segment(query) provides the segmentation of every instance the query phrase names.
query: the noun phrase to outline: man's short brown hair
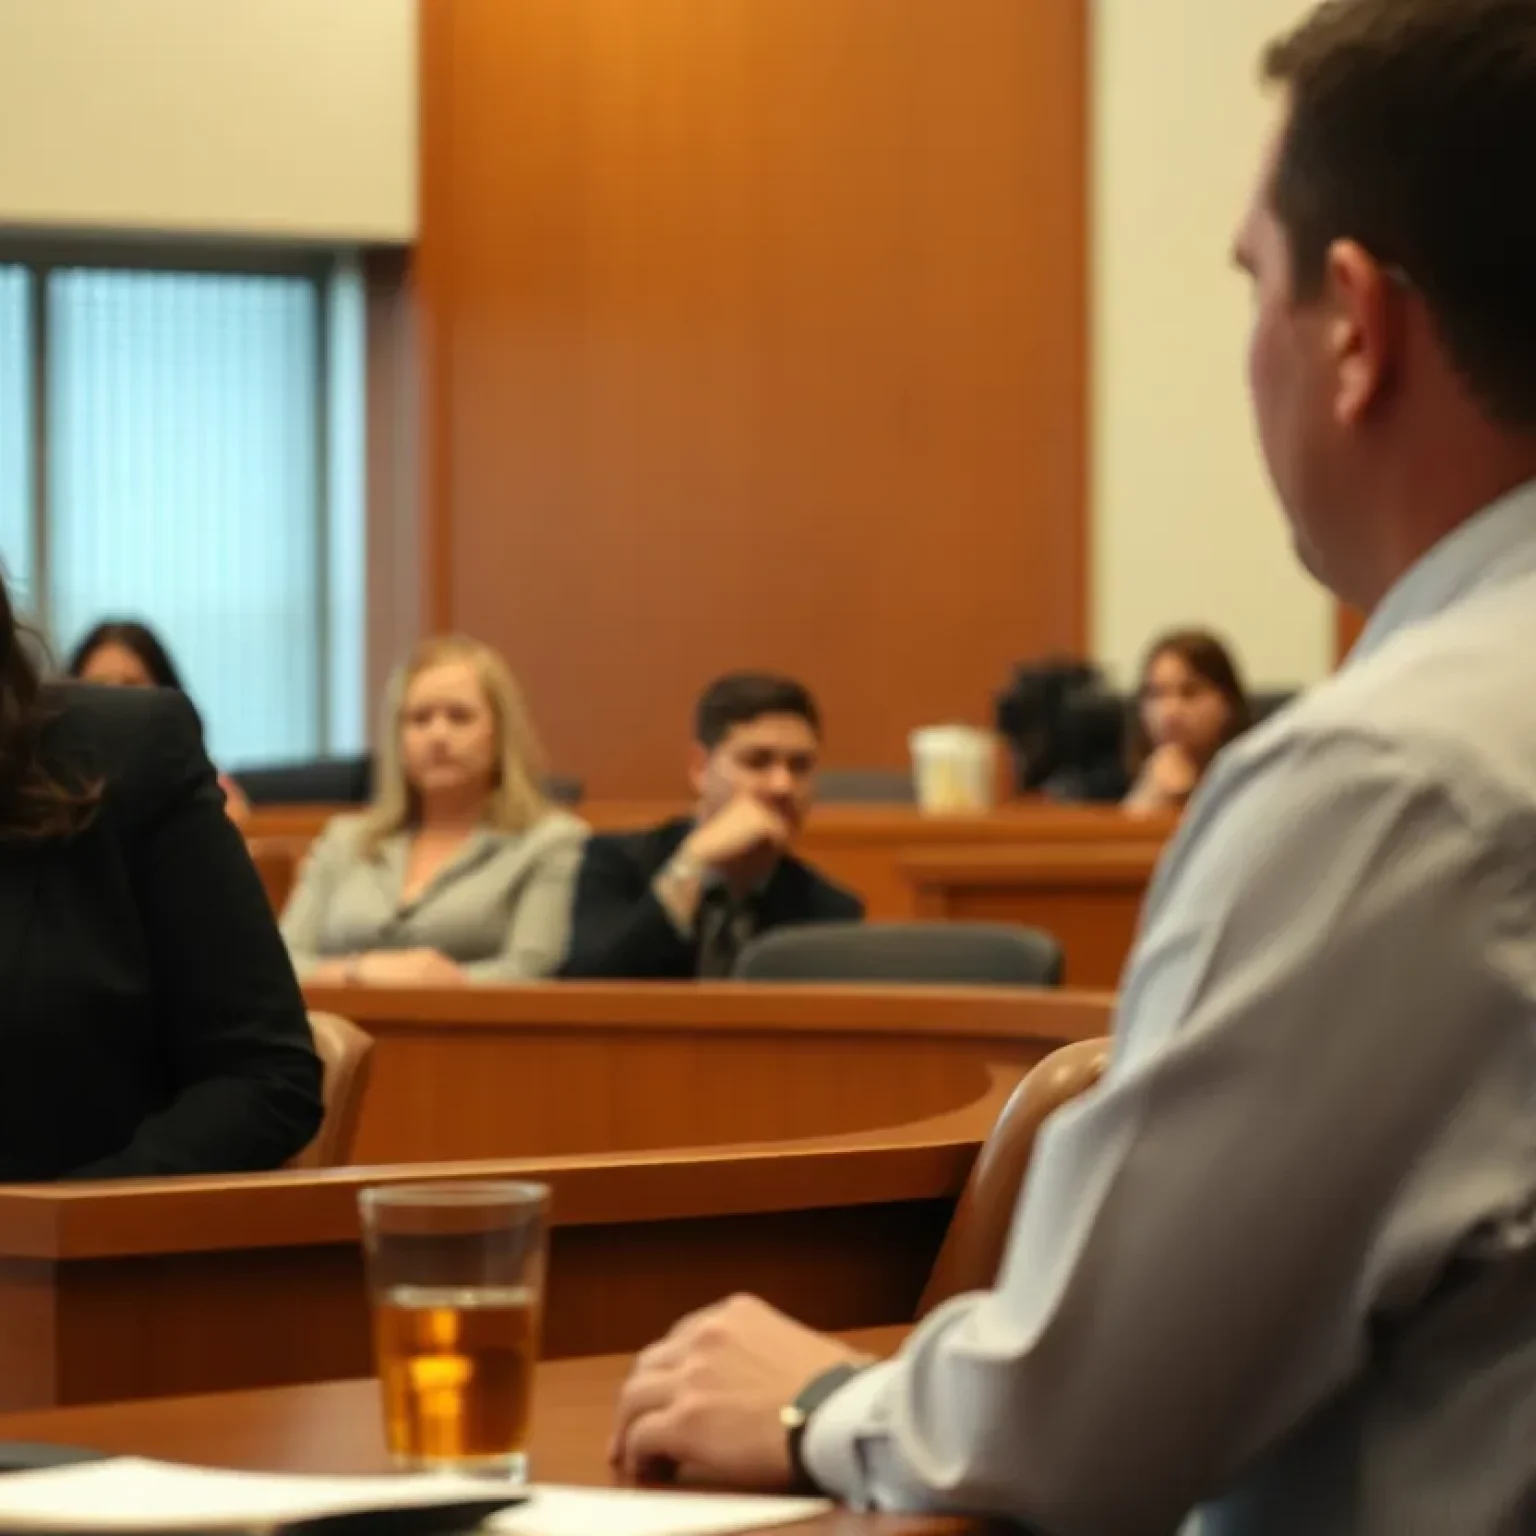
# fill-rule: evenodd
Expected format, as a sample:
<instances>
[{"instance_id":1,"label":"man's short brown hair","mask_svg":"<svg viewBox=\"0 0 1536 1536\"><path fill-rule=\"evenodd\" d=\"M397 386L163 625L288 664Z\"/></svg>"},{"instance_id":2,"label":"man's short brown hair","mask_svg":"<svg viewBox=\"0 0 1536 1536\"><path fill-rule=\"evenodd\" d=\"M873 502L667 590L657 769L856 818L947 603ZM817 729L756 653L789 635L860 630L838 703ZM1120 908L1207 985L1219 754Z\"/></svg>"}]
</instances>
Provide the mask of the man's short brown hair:
<instances>
[{"instance_id":1,"label":"man's short brown hair","mask_svg":"<svg viewBox=\"0 0 1536 1536\"><path fill-rule=\"evenodd\" d=\"M1536 0L1328 0L1293 32L1272 44L1264 57L1265 78L1286 88L1290 107L1272 188L1272 205L1288 235L1298 298L1318 296L1330 246L1340 239L1353 239L1420 293L1438 325L1447 352L1491 418L1510 429L1536 430Z\"/></svg>"},{"instance_id":2,"label":"man's short brown hair","mask_svg":"<svg viewBox=\"0 0 1536 1536\"><path fill-rule=\"evenodd\" d=\"M708 751L713 751L736 726L750 723L766 715L792 715L803 719L819 739L822 730L820 711L808 688L794 679L770 673L736 672L716 679L698 700L695 713L695 740Z\"/></svg>"}]
</instances>

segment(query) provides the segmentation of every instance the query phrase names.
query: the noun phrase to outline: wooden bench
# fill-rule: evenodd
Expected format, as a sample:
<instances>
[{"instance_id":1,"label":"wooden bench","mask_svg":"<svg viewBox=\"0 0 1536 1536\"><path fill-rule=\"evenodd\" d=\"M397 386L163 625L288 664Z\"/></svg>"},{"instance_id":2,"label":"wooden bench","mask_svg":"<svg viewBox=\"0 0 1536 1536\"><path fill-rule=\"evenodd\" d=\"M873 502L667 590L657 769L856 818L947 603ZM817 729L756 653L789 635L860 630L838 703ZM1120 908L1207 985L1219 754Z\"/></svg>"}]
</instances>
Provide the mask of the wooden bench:
<instances>
[{"instance_id":1,"label":"wooden bench","mask_svg":"<svg viewBox=\"0 0 1536 1536\"><path fill-rule=\"evenodd\" d=\"M1113 807L1064 805L1043 801L1019 801L984 815L932 816L911 807L828 805L813 809L795 852L862 897L873 920L902 920L918 915L906 865L912 856L941 858L954 850L1029 848L1045 844L1094 847L1104 844L1163 841L1174 826L1174 819L1132 820ZM278 807L254 811L246 832L274 905L281 909L306 848L330 816L352 807ZM688 811L681 802L591 801L577 810L597 831L627 830L655 824Z\"/></svg>"},{"instance_id":2,"label":"wooden bench","mask_svg":"<svg viewBox=\"0 0 1536 1536\"><path fill-rule=\"evenodd\" d=\"M371 1073L353 1146L353 1162L384 1163L627 1152L860 1133L937 1115L978 1102L996 1081L1013 1083L1058 1045L1107 1033L1112 1002L1108 997L1017 989L758 986L684 982L680 984L576 984L440 989L309 988L310 1007L351 1019L375 1039Z\"/></svg>"},{"instance_id":3,"label":"wooden bench","mask_svg":"<svg viewBox=\"0 0 1536 1536\"><path fill-rule=\"evenodd\" d=\"M1036 843L1013 846L962 847L908 853L900 863L918 915L927 920L1008 922L1040 927L1054 934L1065 949L1065 984L1075 988L1116 989L1134 942L1146 893L1163 850L1161 839L1084 844Z\"/></svg>"}]
</instances>

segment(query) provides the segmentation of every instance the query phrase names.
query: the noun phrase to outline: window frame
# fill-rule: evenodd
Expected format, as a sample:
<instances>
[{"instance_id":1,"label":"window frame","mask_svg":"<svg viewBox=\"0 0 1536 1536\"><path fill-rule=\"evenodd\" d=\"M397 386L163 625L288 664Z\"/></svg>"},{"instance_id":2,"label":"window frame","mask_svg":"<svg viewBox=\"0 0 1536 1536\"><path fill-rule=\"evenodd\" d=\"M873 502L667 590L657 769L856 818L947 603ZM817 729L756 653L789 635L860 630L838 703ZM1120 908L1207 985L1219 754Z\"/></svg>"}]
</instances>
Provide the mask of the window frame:
<instances>
[{"instance_id":1,"label":"window frame","mask_svg":"<svg viewBox=\"0 0 1536 1536\"><path fill-rule=\"evenodd\" d=\"M30 314L30 522L32 581L32 623L51 636L50 588L49 373L51 359L48 278L56 269L85 268L101 271L147 271L181 275L269 276L299 278L313 286L316 321L311 362L316 381L314 415L310 439L313 456L316 668L314 736L321 757L335 750L332 669L334 643L330 597L332 582L330 552L333 515L330 468L334 446L330 404L331 342L338 277L349 262L361 262L363 252L327 244L281 244L232 239L167 239L162 233L154 236L20 233L0 228L0 264L24 269L28 275Z\"/></svg>"}]
</instances>

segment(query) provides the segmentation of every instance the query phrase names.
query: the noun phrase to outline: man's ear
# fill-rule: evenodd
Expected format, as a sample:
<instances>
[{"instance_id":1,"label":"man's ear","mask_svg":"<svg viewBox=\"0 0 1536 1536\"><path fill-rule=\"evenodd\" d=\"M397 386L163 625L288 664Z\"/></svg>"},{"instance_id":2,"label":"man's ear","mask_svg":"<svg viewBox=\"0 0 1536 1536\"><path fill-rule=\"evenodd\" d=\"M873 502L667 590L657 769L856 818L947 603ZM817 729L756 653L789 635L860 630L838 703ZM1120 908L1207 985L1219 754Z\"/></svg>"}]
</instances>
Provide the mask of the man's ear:
<instances>
[{"instance_id":1,"label":"man's ear","mask_svg":"<svg viewBox=\"0 0 1536 1536\"><path fill-rule=\"evenodd\" d=\"M1335 241L1327 256L1325 303L1328 311L1326 337L1335 378L1334 413L1340 424L1354 426L1363 421L1380 400L1397 366L1401 329L1396 280L1378 260L1356 241Z\"/></svg>"}]
</instances>

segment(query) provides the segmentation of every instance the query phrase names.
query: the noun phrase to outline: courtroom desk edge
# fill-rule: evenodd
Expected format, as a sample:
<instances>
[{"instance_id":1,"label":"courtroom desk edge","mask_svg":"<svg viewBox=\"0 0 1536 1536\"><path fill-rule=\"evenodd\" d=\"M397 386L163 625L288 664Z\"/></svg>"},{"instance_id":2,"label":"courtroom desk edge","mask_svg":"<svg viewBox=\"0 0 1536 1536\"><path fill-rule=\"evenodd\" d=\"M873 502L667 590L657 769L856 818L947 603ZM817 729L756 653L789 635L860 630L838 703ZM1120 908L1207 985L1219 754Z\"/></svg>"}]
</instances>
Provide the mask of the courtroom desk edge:
<instances>
[{"instance_id":1,"label":"courtroom desk edge","mask_svg":"<svg viewBox=\"0 0 1536 1536\"><path fill-rule=\"evenodd\" d=\"M845 1207L955 1197L963 1186L985 1130L950 1130L928 1138L904 1138L898 1129L818 1141L642 1155L357 1167L323 1171L0 1188L0 1261L123 1257L131 1255L352 1243L358 1239L357 1192L370 1185L455 1179L531 1180L552 1186L552 1226L595 1226Z\"/></svg>"},{"instance_id":2,"label":"courtroom desk edge","mask_svg":"<svg viewBox=\"0 0 1536 1536\"><path fill-rule=\"evenodd\" d=\"M1026 844L949 847L938 851L919 850L898 855L897 865L907 879L917 886L948 885L978 887L994 883L1011 884L1023 880L1082 888L1122 884L1129 880L1145 880L1161 858L1166 846L1162 841L1128 841L1116 843Z\"/></svg>"},{"instance_id":3,"label":"courtroom desk edge","mask_svg":"<svg viewBox=\"0 0 1536 1536\"><path fill-rule=\"evenodd\" d=\"M561 983L438 988L305 987L310 1009L338 1014L371 1031L432 1025L466 1029L579 1029L728 1033L772 1031L859 1034L914 1034L963 1037L1030 1038L1066 1043L1107 1034L1114 1001L1112 993L1015 988L802 985L727 982Z\"/></svg>"},{"instance_id":4,"label":"courtroom desk edge","mask_svg":"<svg viewBox=\"0 0 1536 1536\"><path fill-rule=\"evenodd\" d=\"M1113 836L1130 828L1145 829L1153 836L1168 832L1178 823L1175 813L1133 818L1118 807L1024 799L1005 803L988 812L943 813L925 812L912 805L825 803L812 808L802 834L813 841L857 845L897 838L919 842L952 841L960 837L1017 839L1031 835L1077 837ZM313 838L331 818L365 811L363 805L312 805L253 807L246 831L250 838ZM598 832L638 830L691 814L691 806L683 802L636 802L620 800L592 800L573 809Z\"/></svg>"},{"instance_id":5,"label":"courtroom desk edge","mask_svg":"<svg viewBox=\"0 0 1536 1536\"><path fill-rule=\"evenodd\" d=\"M903 847L951 847L957 844L1006 847L1035 842L1092 846L1102 841L1136 841L1166 838L1177 826L1177 817L1133 818L1115 808L1020 803L982 814L939 814L839 807L826 813L813 813L802 834L812 860L816 851L861 847L888 847L899 856Z\"/></svg>"},{"instance_id":6,"label":"courtroom desk edge","mask_svg":"<svg viewBox=\"0 0 1536 1536\"><path fill-rule=\"evenodd\" d=\"M388 1472L377 1381L369 1377L291 1386L24 1411L0 1415L0 1437L13 1442L78 1445L112 1455L131 1455L191 1465L225 1466L234 1470L338 1475ZM614 1480L604 1454L614 1401L634 1358L623 1354L540 1362L535 1378L532 1449L538 1475L544 1480L603 1487ZM841 1331L838 1336L851 1350L886 1359L899 1349L910 1328L899 1325ZM883 1533L899 1527L882 1518L872 1524Z\"/></svg>"}]
</instances>

